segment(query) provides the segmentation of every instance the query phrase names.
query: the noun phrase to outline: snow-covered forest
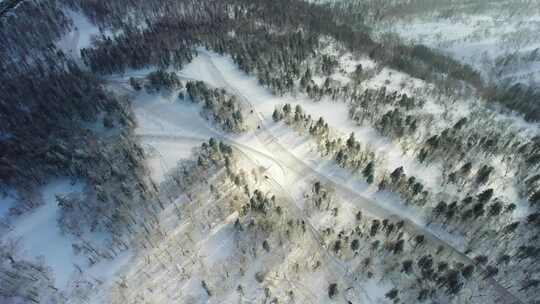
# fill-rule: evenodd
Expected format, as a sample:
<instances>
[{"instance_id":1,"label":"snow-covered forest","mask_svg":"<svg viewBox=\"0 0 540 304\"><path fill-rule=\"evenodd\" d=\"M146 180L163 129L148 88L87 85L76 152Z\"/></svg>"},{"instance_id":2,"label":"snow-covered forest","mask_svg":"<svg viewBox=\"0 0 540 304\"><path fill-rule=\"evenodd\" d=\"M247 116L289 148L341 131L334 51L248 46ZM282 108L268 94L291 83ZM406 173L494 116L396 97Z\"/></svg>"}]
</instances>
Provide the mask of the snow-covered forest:
<instances>
[{"instance_id":1,"label":"snow-covered forest","mask_svg":"<svg viewBox=\"0 0 540 304\"><path fill-rule=\"evenodd\" d=\"M540 115L535 34L538 3L517 1L419 1L185 0L43 0L3 1L0 11L0 303L454 303L537 303L540 295Z\"/></svg>"}]
</instances>

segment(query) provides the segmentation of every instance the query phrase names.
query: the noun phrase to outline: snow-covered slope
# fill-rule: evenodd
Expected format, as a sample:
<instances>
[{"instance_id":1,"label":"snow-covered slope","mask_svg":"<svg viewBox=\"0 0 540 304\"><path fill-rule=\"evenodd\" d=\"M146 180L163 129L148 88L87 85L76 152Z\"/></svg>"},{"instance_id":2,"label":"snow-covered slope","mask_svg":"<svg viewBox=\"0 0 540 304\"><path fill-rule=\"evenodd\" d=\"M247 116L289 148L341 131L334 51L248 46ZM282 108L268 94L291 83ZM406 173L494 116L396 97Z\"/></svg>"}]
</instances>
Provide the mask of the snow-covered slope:
<instances>
[{"instance_id":1,"label":"snow-covered slope","mask_svg":"<svg viewBox=\"0 0 540 304\"><path fill-rule=\"evenodd\" d=\"M435 10L411 15L382 22L374 27L379 33L394 32L408 42L422 44L438 50L470 65L482 72L485 80L492 82L526 83L538 87L540 81L539 69L540 65L539 49L540 47L538 34L540 26L540 16L534 10L512 12L495 8L473 12L462 12L459 7L445 11Z\"/></svg>"},{"instance_id":2,"label":"snow-covered slope","mask_svg":"<svg viewBox=\"0 0 540 304\"><path fill-rule=\"evenodd\" d=\"M79 197L84 200L84 184L79 181L71 181L65 178L52 181L43 187L34 204L39 204L37 207L21 215L8 217L3 217L4 228L2 227L3 234L0 240L5 248L4 254L9 254L12 264L26 262L36 265L34 270L19 269L18 275L35 277L38 272L43 276L51 279L51 294L59 292L63 294L59 298L74 296L80 285L91 286L106 283L127 260L129 253L125 252L121 255L114 257L108 255L108 235L103 233L85 231L81 236L74 236L61 229L61 209L58 198L67 197ZM18 199L10 201L2 201L12 207L25 203ZM14 299L8 299L6 303L21 303ZM37 293L47 293L46 289L38 290ZM48 296L41 295L44 301ZM89 254L88 249L94 252ZM38 270L41 266L45 269ZM38 281L37 277L34 281Z\"/></svg>"},{"instance_id":3,"label":"snow-covered slope","mask_svg":"<svg viewBox=\"0 0 540 304\"><path fill-rule=\"evenodd\" d=\"M0 188L0 302L11 303L345 303L534 303L540 284L537 243L540 220L540 139L538 125L494 108L465 84L458 93L438 81L421 75L431 67L405 69L373 54L381 46L361 33L333 24L318 8L291 1L291 9L306 7L326 22L322 27L303 15L275 19L275 4L259 2L260 7L242 1L210 2L171 1L161 6L151 1L131 3L140 11L110 2L80 3L75 0L62 0L89 13L101 26L95 26L84 14L62 8L74 24L64 36L45 58L61 61L58 67L36 71L46 80L50 71L65 77L51 78L51 90L23 77L31 91L46 92L54 106L38 98L31 107L12 112L23 120L41 122L44 130L30 129L49 140L34 139L29 132L19 134L14 120L5 115L9 132L30 142L20 149L2 148L15 165L0 159L1 177L14 185ZM479 16L444 26L445 33L458 28L471 29L449 38L471 48L464 54L483 52L483 45L470 45L478 27L496 27L498 20ZM10 81L6 91L34 100ZM73 81L72 99L59 97ZM484 31L488 46L493 48L492 33ZM441 18L429 25L436 27L449 19ZM520 31L533 24L512 24ZM418 32L412 24L402 35ZM29 166L33 161L45 164L42 169ZM413 57L395 57L405 64ZM25 169L35 178L26 182ZM455 43L455 47L453 56L463 55ZM140 16L149 27L139 27ZM303 27L297 17L313 26ZM427 30L426 40L436 41ZM507 39L510 31L496 38Z\"/></svg>"}]
</instances>

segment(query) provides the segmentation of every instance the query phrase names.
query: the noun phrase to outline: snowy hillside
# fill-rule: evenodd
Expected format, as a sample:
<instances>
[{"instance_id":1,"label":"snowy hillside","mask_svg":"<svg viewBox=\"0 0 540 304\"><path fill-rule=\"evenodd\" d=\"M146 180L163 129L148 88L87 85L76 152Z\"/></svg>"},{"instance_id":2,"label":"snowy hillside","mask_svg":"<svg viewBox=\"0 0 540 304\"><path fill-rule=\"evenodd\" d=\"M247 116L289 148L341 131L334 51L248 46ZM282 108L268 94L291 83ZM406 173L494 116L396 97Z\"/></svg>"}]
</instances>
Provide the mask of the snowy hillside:
<instances>
[{"instance_id":1,"label":"snowy hillside","mask_svg":"<svg viewBox=\"0 0 540 304\"><path fill-rule=\"evenodd\" d=\"M439 56L392 42L382 44L365 32L341 21L358 19L357 10L293 0L113 1L26 1L13 10L0 34L1 54L0 120L0 303L366 303L371 304L410 303L536 303L540 290L540 248L538 244L540 221L540 136L538 122L522 115L497 107L475 85L475 71ZM482 53L511 35L512 31L492 33L484 29L496 26L496 18L466 16L419 22L416 16L380 26L379 31L391 30L436 48L444 46L455 57L475 65ZM527 21L515 21L515 29L533 28L535 17L520 15ZM34 34L14 33L22 25L34 28ZM488 43L477 44L480 30ZM452 35L457 28L469 30Z\"/></svg>"},{"instance_id":2,"label":"snowy hillside","mask_svg":"<svg viewBox=\"0 0 540 304\"><path fill-rule=\"evenodd\" d=\"M361 31L369 32L381 46L377 52L369 55L380 58L388 64L424 80L440 82L443 87L449 87L456 92L462 90L463 84L473 89L495 107L520 115L529 121L539 121L540 109L537 104L540 97L539 83L538 30L539 22L538 1L481 1L411 0L374 1L338 0L336 1L312 1L319 5L332 8L338 11L342 21ZM441 80L440 73L447 74Z\"/></svg>"},{"instance_id":3,"label":"snowy hillside","mask_svg":"<svg viewBox=\"0 0 540 304\"><path fill-rule=\"evenodd\" d=\"M419 44L423 44L443 52L472 66L482 72L484 78L491 82L497 82L526 83L536 87L540 86L540 76L538 72L540 68L540 46L538 34L540 27L540 15L535 15L532 11L525 14L513 14L509 12L495 10L483 12L476 14L460 14L459 9L457 14L446 15L442 12L433 12L426 16L409 16L404 20L384 22L376 30L382 33L394 32L406 41Z\"/></svg>"}]
</instances>

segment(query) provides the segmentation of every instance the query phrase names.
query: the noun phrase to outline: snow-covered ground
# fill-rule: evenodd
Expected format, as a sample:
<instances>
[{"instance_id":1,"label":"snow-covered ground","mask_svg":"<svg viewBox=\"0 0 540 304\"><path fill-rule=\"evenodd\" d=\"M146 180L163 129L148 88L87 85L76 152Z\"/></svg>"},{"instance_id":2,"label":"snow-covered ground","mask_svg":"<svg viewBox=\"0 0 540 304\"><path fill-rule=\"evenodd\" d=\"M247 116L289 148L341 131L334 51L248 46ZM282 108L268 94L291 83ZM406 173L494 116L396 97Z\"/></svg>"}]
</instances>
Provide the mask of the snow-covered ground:
<instances>
[{"instance_id":1,"label":"snow-covered ground","mask_svg":"<svg viewBox=\"0 0 540 304\"><path fill-rule=\"evenodd\" d=\"M76 58L80 58L80 49L91 46L92 37L99 34L99 29L87 19L87 17L78 12L71 10L66 10L66 15L72 19L73 23L73 27L72 31L65 35L61 40L57 42L57 47L62 50L69 56Z\"/></svg>"},{"instance_id":2,"label":"snow-covered ground","mask_svg":"<svg viewBox=\"0 0 540 304\"><path fill-rule=\"evenodd\" d=\"M296 201L301 201L304 189L313 181L311 176L302 176L289 168L287 163L277 158L273 150L268 148L267 143L253 132L237 135L225 134L212 127L205 121L200 118L198 106L179 100L174 93L168 96L157 94L149 95L143 92L135 95L134 111L138 122L137 134L139 134L151 155L160 155L156 158L150 158L149 163L155 179L163 180L164 171L179 160L187 158L192 148L212 136L224 140L228 140L244 154L248 163L242 162L244 170L261 168L267 176ZM351 176L327 162L321 165L320 161L312 151L305 151L309 144L298 143L301 138L285 127L271 122L271 115L275 106L286 101L293 101L293 97L285 98L273 96L270 92L259 86L255 79L249 77L239 70L229 57L217 55L201 49L201 55L197 57L180 72L181 76L205 81L214 86L233 88L242 94L254 105L256 110L263 118L265 123L271 126L271 131L292 151L299 157L313 158L308 163L329 176L333 176L341 182ZM220 260L229 257L232 253L226 250L232 241L232 236L225 223L217 224L210 234L194 248L206 267L210 267ZM197 281L190 280L182 286L182 294L196 296L204 293ZM368 289L364 299L382 299L389 288L382 285ZM326 297L325 287L309 288L311 293ZM351 180L347 185L354 186L359 185ZM263 184L258 184L262 189L266 189ZM211 252L220 252L218 257ZM221 74L216 73L216 67ZM326 109L323 104L322 110Z\"/></svg>"},{"instance_id":3,"label":"snow-covered ground","mask_svg":"<svg viewBox=\"0 0 540 304\"><path fill-rule=\"evenodd\" d=\"M76 239L74 236L63 233L58 225L60 211L57 200L57 196L73 195L84 196L84 183L63 178L48 182L42 189L40 199L41 205L19 216L10 217L4 220L7 224L7 234L0 236L0 241L4 243L12 242L16 243L15 259L39 263L49 268L54 282L54 286L66 295L72 293L80 281L90 280L96 282L106 283L129 258L129 252L124 252L113 259L106 259L91 265L87 256L76 251L74 246L80 243L80 239ZM87 232L81 237L95 248L105 245L108 235L97 232ZM17 202L13 199L8 201L4 199L2 203L14 207ZM4 209L2 211L5 217Z\"/></svg>"},{"instance_id":4,"label":"snow-covered ground","mask_svg":"<svg viewBox=\"0 0 540 304\"><path fill-rule=\"evenodd\" d=\"M58 209L56 198L57 195L65 195L69 193L81 193L83 186L81 183L72 184L67 180L59 180L48 184L43 188L42 193L43 205L33 210L28 214L23 215L12 223L12 229L5 237L10 238L19 239L22 246L23 257L30 259L34 259L43 256L45 264L51 267L55 277L57 286L62 289L67 287L68 280L75 270L74 263L83 264L84 262L83 258L75 255L72 248L72 243L69 236L63 235L57 224L58 216Z\"/></svg>"},{"instance_id":5,"label":"snow-covered ground","mask_svg":"<svg viewBox=\"0 0 540 304\"><path fill-rule=\"evenodd\" d=\"M441 181L441 167L435 163L428 166L419 163L414 156L403 152L401 148L390 140L382 137L371 127L358 126L348 118L346 103L326 100L315 102L304 96L293 96L277 97L259 85L256 79L239 70L229 56L221 56L200 48L200 54L178 74L184 77L205 81L214 86L226 88L242 95L253 105L256 112L270 128L270 132L293 154L318 172L340 184L344 185L366 198L373 200L393 214L399 214L422 226L425 225L422 215L403 207L398 198L385 192L377 192L374 186L370 187L344 170L339 168L331 161L321 159L315 148L315 144L307 139L300 137L288 128L274 123L271 116L276 106L286 103L299 104L316 119L321 116L345 139L352 131L361 143L369 146L383 158L386 165L384 170L391 171L402 165L407 173L415 176L430 188L437 188ZM135 110L139 123L138 134L147 134L176 135L167 144L162 140L152 145L161 156L160 160L151 160L157 176L163 176L164 166L168 167L187 155L179 149L186 148L191 149L198 142L191 137L203 139L212 136L227 138L237 144L242 151L270 170L280 184L293 193L305 179L287 168L295 167L277 157L264 141L257 135L257 131L237 136L227 135L213 128L197 115L197 106L178 100L174 93L168 99L160 95L150 95L140 92L136 99ZM374 87L383 83L382 79L390 79L389 85L398 83L408 76L396 72L382 70L381 80L371 79L365 83L367 87ZM439 235L452 242L455 247L463 248L459 241L445 234ZM419 80L411 79L411 90L419 89L424 86ZM441 109L438 104L428 102L432 109L431 113L440 114ZM508 198L515 201L517 194L511 191L506 191Z\"/></svg>"},{"instance_id":6,"label":"snow-covered ground","mask_svg":"<svg viewBox=\"0 0 540 304\"><path fill-rule=\"evenodd\" d=\"M88 19L87 17L80 12L75 11L66 8L64 11L67 16L72 20L73 24L72 30L55 43L58 49L62 50L66 55L79 62L81 54L80 53L81 49L91 47L93 40L101 36L106 36L111 37L115 34L108 30L102 30Z\"/></svg>"},{"instance_id":7,"label":"snow-covered ground","mask_svg":"<svg viewBox=\"0 0 540 304\"><path fill-rule=\"evenodd\" d=\"M478 14L464 14L446 18L432 14L389 22L377 26L377 32L395 32L405 40L426 45L448 54L454 58L471 65L483 73L485 79L497 81L506 80L513 82L519 82L530 83L536 86L540 83L540 55L539 51L540 45L538 33L540 28L540 15L536 14L530 15L511 14L507 12L501 13L488 12Z\"/></svg>"}]
</instances>

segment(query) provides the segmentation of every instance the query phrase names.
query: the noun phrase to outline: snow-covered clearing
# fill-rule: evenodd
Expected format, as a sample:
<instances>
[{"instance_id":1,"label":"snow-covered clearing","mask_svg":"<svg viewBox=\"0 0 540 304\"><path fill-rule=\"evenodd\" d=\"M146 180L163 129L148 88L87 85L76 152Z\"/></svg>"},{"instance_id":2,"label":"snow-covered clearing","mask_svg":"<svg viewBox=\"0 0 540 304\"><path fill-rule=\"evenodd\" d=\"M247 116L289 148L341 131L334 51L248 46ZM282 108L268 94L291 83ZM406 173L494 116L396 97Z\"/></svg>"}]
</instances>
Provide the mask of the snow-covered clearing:
<instances>
[{"instance_id":1,"label":"snow-covered clearing","mask_svg":"<svg viewBox=\"0 0 540 304\"><path fill-rule=\"evenodd\" d=\"M148 94L144 92L140 92L136 97L133 106L138 123L138 127L135 133L143 135L147 133L164 135L169 134L180 135L188 137L208 138L215 132L199 114L200 107L195 104L187 102L182 102L178 99L176 91L170 94Z\"/></svg>"},{"instance_id":2,"label":"snow-covered clearing","mask_svg":"<svg viewBox=\"0 0 540 304\"><path fill-rule=\"evenodd\" d=\"M168 97L158 94L136 93L134 108L138 123L137 133L154 154L158 154L160 158L150 159L150 164L153 176L158 180L162 179L166 169L172 164L188 156L192 148L212 136L231 141L243 154L242 168L249 172L249 168L255 169L261 168L267 178L276 183L277 190L260 182L257 187L263 190L281 191L292 198L294 203L301 202L303 193L314 179L308 176L301 176L296 172L290 170L256 134L257 131L238 135L225 134L213 128L198 115L199 107L176 98L176 94L172 94ZM301 157L312 158L309 163L330 176L348 178L345 172L326 162L323 166L313 153L307 155L304 150L306 146L299 145L292 140L302 139L295 135L293 131L271 122L271 114L275 106L284 102L283 98L274 96L265 89L259 86L255 80L238 70L229 58L220 56L205 51L178 74L184 77L208 81L212 86L225 87L231 85L245 96L255 105L255 109L264 117L264 123L270 125L272 130L289 149ZM230 245L232 236L226 223L217 223L210 234L195 247L202 262L208 267L232 255ZM184 295L204 300L199 295L206 293L200 287L199 281L195 279L187 282L181 288ZM389 288L381 286L368 289L365 299L382 299ZM323 286L315 287L305 291L322 297L326 297ZM218 76L213 65L226 76L226 80ZM358 186L349 178L351 186ZM294 101L291 96L287 101ZM176 230L173 234L180 233Z\"/></svg>"},{"instance_id":3,"label":"snow-covered clearing","mask_svg":"<svg viewBox=\"0 0 540 304\"><path fill-rule=\"evenodd\" d=\"M67 179L59 179L50 182L43 187L41 194L42 205L17 217L11 218L8 224L8 231L6 235L2 236L1 241L6 242L13 240L17 243L17 252L16 259L35 261L41 260L46 267L50 267L56 288L68 293L72 291L75 282L80 280L84 277L105 282L115 273L125 260L129 253L125 252L119 255L114 260L104 260L93 265L90 264L88 258L82 254L78 254L72 246L79 242L71 235L64 234L58 225L60 208L57 203L57 196L62 196L70 194L83 195L84 183L77 181L71 181ZM83 234L83 239L97 248L107 240L108 236L103 233L95 232ZM82 275L79 270L83 271Z\"/></svg>"},{"instance_id":4,"label":"snow-covered clearing","mask_svg":"<svg viewBox=\"0 0 540 304\"><path fill-rule=\"evenodd\" d=\"M80 183L71 184L68 180L60 180L51 183L45 186L42 191L43 205L15 220L12 226L12 231L5 237L20 239L23 250L23 256L30 259L34 259L40 256L44 258L45 264L51 267L54 274L56 283L59 288L65 288L71 275L75 270L73 263L81 264L84 262L83 258L75 255L70 238L62 233L57 225L59 207L58 209L56 198L57 195L64 195L75 192L80 193L84 186Z\"/></svg>"},{"instance_id":5,"label":"snow-covered clearing","mask_svg":"<svg viewBox=\"0 0 540 304\"><path fill-rule=\"evenodd\" d=\"M400 148L388 140L380 136L371 128L358 126L349 119L347 106L345 103L326 100L315 102L304 96L292 97L294 96L278 97L274 96L266 89L260 86L255 78L248 76L237 68L229 57L203 51L226 78L228 85L232 86L249 100L262 117L267 125L273 125L271 116L276 106L288 103L301 105L305 110L315 118L322 117L334 128L342 133L343 138L354 132L357 138L363 143L372 147L375 151L384 156L388 165L388 171L403 165L406 172L419 176L427 185L435 186L439 181L440 169L436 166L425 166L420 164L410 156L404 155ZM276 137L280 138L285 145L301 159L311 160L315 164L320 164L320 158L313 153L308 157L307 152L314 147L305 142L304 149L294 140L298 137L288 129L279 128L272 131ZM256 145L256 137L248 135L239 141L250 139L245 145L264 147L264 143ZM208 77L204 74L200 76L194 73L184 73L194 78L207 79ZM265 149L260 152L269 155L273 155L271 151ZM332 175L333 172L323 171L325 175ZM196 69L189 66L185 69L192 71ZM199 61L194 61L192 65L199 65Z\"/></svg>"},{"instance_id":6,"label":"snow-covered clearing","mask_svg":"<svg viewBox=\"0 0 540 304\"><path fill-rule=\"evenodd\" d=\"M143 138L142 141L147 154L147 162L151 169L151 179L158 183L163 181L165 176L168 171L175 167L179 160L189 158L192 154L192 150L203 142L203 139L194 139L192 140L188 138L180 140L163 140L156 138Z\"/></svg>"},{"instance_id":7,"label":"snow-covered clearing","mask_svg":"<svg viewBox=\"0 0 540 304\"><path fill-rule=\"evenodd\" d=\"M254 114L264 126L260 131L256 129L239 135L226 134L214 127L200 116L200 106L178 98L178 92L149 94L143 91L135 92L127 86L127 77L143 77L147 71L132 71L113 80L135 97L134 108L138 124L136 132L141 138L151 156L149 162L153 179L161 182L165 174L178 161L189 157L193 148L212 137L229 142L242 153L246 171L261 168L267 182L256 185L264 191L279 191L301 209L304 193L319 176L323 176L345 190L342 205L344 212L339 216L350 217L354 210L373 204L374 210L384 210L383 216L394 215L412 222L424 232L428 232L445 242L449 247L464 252L464 241L461 235L448 233L436 227L427 227L423 215L415 209L405 206L395 194L380 191L336 165L333 161L322 159L319 155L314 142L307 137L299 136L290 127L274 122L271 117L275 107L287 103L300 105L315 118L321 115L338 134L344 138L351 132L355 132L357 140L384 156L385 170L392 170L402 165L407 173L415 175L429 187L436 187L440 182L441 168L437 165L426 166L418 163L413 156L402 152L401 148L393 142L380 136L374 129L357 125L349 119L347 105L342 102L336 102L324 99L317 103L302 95L279 97L273 95L266 89L260 86L256 79L239 70L230 57L219 55L199 48L199 55L177 74L184 79L205 81L211 86L224 88L240 96L252 105ZM232 235L226 231L229 224L211 223L212 231L197 244L197 260L212 264L232 254L226 244ZM412 94L425 88L425 84L395 71L383 69L376 77L366 82L367 87L377 87L382 84L393 86L401 92ZM198 277L178 287L185 293L197 297L204 293L197 282ZM380 285L375 288L370 283L366 287L369 300L381 298L388 289ZM431 100L427 105L427 111L440 115L445 109ZM275 139L292 155L285 158L273 148ZM467 115L469 107L465 107L453 115ZM315 175L302 168L308 167L316 171ZM313 222L314 227L320 226L325 222ZM216 249L221 254L215 255Z\"/></svg>"},{"instance_id":8,"label":"snow-covered clearing","mask_svg":"<svg viewBox=\"0 0 540 304\"><path fill-rule=\"evenodd\" d=\"M54 44L68 56L77 61L80 61L81 54L80 53L81 49L91 47L94 39L103 36L110 37L120 33L113 33L107 29L103 30L94 24L82 13L67 8L63 10L67 16L73 21L73 29Z\"/></svg>"},{"instance_id":9,"label":"snow-covered clearing","mask_svg":"<svg viewBox=\"0 0 540 304\"><path fill-rule=\"evenodd\" d=\"M331 125L346 136L351 132L355 132L357 138L385 156L389 171L402 164L408 173L415 174L429 185L436 186L440 174L437 167L433 166L428 167L421 165L409 156L405 155L391 142L377 135L374 130L357 126L348 119L346 103L323 101L315 103L306 97L291 96L281 97L274 96L266 89L260 86L255 78L251 77L240 71L228 56L223 56L201 49L199 56L178 74L192 79L207 80L213 85L233 89L244 96L252 104L271 132L294 156L302 160L321 174L338 184L346 187L365 198L372 200L392 214L398 214L413 221L420 226L425 226L423 216L416 211L403 206L397 197L385 192L377 192L375 188L353 176L345 170L337 167L332 161L321 159L310 140L300 137L289 128L272 122L271 115L275 107L284 103L301 104L309 114L323 116ZM139 134L157 132L161 134L168 133L181 136L192 134L187 131L192 128L196 130L195 135L209 137L218 135L230 139L237 144L244 153L269 171L269 175L296 200L300 199L306 186L312 181L313 177L300 175L290 168L295 166L277 157L272 149L256 135L258 131L236 136L223 134L209 126L194 115L184 119L175 119L175 115L179 115L183 112L194 114L197 112L192 105L174 99L166 103L162 102L163 96L154 95L155 100L141 93L146 101L135 103L135 112L139 121ZM172 152L165 147L154 147L171 162L181 159L184 155ZM439 237L443 238L457 248L462 248L461 239L440 233ZM147 117L152 115L161 119L161 127ZM212 130L205 134L200 130ZM156 170L162 171L161 167Z\"/></svg>"},{"instance_id":10,"label":"snow-covered clearing","mask_svg":"<svg viewBox=\"0 0 540 304\"><path fill-rule=\"evenodd\" d=\"M216 132L211 129L207 122L203 119L199 113L200 109L197 105L179 101L176 92L167 95L157 94L150 95L146 93L142 92L136 96L134 104L134 110L138 123L136 134L140 136L149 156L148 163L151 169L152 178L157 182L162 182L167 171L175 167L178 161L189 157L193 148L199 146ZM166 138L167 135L174 135L174 138Z\"/></svg>"},{"instance_id":11,"label":"snow-covered clearing","mask_svg":"<svg viewBox=\"0 0 540 304\"><path fill-rule=\"evenodd\" d=\"M69 56L73 58L80 58L80 50L90 46L92 41L92 37L96 36L100 34L99 28L90 22L87 17L80 13L75 11L66 9L65 11L66 15L72 19L73 23L73 30L64 36L61 40L57 42L57 47L62 50Z\"/></svg>"}]
</instances>

